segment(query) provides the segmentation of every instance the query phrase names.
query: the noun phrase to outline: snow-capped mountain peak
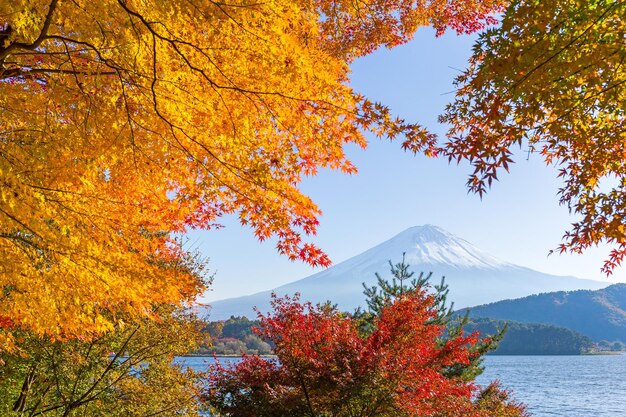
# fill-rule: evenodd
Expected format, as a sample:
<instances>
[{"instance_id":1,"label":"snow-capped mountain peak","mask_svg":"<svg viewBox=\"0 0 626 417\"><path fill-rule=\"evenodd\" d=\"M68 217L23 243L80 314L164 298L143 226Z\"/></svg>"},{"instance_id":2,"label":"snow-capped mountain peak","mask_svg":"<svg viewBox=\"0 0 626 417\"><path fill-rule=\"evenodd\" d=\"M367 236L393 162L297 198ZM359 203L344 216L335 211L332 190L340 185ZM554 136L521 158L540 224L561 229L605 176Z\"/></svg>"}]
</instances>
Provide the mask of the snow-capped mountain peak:
<instances>
[{"instance_id":1,"label":"snow-capped mountain peak","mask_svg":"<svg viewBox=\"0 0 626 417\"><path fill-rule=\"evenodd\" d=\"M358 256L368 259L379 258L397 259L402 253L406 253L406 262L413 265L445 265L446 269L453 268L457 269L478 268L496 269L512 267L513 265L497 258L481 250L470 243L434 225L424 225L409 228L388 240Z\"/></svg>"},{"instance_id":2,"label":"snow-capped mountain peak","mask_svg":"<svg viewBox=\"0 0 626 417\"><path fill-rule=\"evenodd\" d=\"M500 260L460 238L436 226L424 225L409 228L386 241L362 253L306 278L260 293L212 303L211 319L224 319L232 315L246 315L254 318L253 305L265 312L270 311L270 294L274 292L278 295L301 293L302 299L317 302L331 301L347 311L364 304L362 283L372 286L376 284L376 272L388 278L389 267L388 262L398 263L405 252L405 259L413 272L433 272L433 278L438 283L441 276L445 276L450 290L448 301L454 301L457 308L467 307L501 300L554 291L582 289L597 289L605 287L609 283L546 274Z\"/></svg>"}]
</instances>

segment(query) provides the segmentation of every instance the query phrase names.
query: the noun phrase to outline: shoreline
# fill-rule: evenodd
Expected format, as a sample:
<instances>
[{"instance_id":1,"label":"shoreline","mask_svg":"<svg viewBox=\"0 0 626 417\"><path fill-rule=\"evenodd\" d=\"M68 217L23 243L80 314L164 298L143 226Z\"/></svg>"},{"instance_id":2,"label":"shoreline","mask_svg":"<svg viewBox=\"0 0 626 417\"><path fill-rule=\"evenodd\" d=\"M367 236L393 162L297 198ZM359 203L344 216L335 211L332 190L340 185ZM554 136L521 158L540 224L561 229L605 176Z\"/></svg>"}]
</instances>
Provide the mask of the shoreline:
<instances>
[{"instance_id":1,"label":"shoreline","mask_svg":"<svg viewBox=\"0 0 626 417\"><path fill-rule=\"evenodd\" d=\"M600 352L590 352L573 355L571 354L552 354L554 355L548 354L487 354L486 356L494 357L501 356L551 356L555 357L560 356L616 356L625 355L626 351L602 351ZM278 355L265 355L243 354L187 354L185 355L176 355L179 357L205 357L212 358L210 357L223 358L241 358L244 356L258 356L262 358L276 358Z\"/></svg>"}]
</instances>

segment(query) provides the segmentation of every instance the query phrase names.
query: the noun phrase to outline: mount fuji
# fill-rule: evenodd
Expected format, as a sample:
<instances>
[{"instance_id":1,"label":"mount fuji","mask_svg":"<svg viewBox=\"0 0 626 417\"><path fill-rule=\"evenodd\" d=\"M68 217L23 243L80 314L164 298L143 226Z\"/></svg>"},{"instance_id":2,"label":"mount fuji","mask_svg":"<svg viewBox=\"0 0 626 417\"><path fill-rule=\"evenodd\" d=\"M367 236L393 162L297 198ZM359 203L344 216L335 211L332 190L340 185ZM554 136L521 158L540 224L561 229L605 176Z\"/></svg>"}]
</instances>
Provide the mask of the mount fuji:
<instances>
[{"instance_id":1,"label":"mount fuji","mask_svg":"<svg viewBox=\"0 0 626 417\"><path fill-rule=\"evenodd\" d=\"M570 276L557 276L544 273L503 261L481 250L470 243L436 226L425 225L410 228L390 239L364 252L325 270L294 282L266 291L251 295L212 302L209 314L210 320L223 320L233 315L238 316L256 317L252 307L256 307L263 313L270 311L270 299L272 291L279 296L290 295L299 292L303 301L324 302L329 300L342 310L349 311L364 304L363 281L369 286L376 285L376 271L383 277L389 277L389 261L396 263L400 261L404 252L406 261L417 274L432 272L432 284L439 284L443 275L450 289L448 300L454 302L455 309L474 306L507 299L518 298L540 293L586 289L594 290L606 287L610 283L583 279Z\"/></svg>"}]
</instances>

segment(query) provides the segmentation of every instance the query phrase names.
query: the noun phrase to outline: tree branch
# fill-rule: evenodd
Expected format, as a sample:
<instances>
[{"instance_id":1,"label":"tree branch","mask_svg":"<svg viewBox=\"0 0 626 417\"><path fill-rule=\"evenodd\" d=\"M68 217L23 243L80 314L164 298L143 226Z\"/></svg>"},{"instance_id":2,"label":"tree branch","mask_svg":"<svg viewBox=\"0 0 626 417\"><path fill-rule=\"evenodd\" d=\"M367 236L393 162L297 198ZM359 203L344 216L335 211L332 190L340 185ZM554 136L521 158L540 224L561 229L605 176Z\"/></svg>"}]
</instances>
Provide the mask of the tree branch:
<instances>
[{"instance_id":1,"label":"tree branch","mask_svg":"<svg viewBox=\"0 0 626 417\"><path fill-rule=\"evenodd\" d=\"M31 44L20 42L16 42L12 43L4 49L0 48L0 66L4 62L5 58L10 55L11 52L16 49L27 49L32 50L37 48L46 39L48 31L52 21L52 17L57 6L58 0L52 0L49 6L47 14L42 28L39 35L35 41Z\"/></svg>"}]
</instances>

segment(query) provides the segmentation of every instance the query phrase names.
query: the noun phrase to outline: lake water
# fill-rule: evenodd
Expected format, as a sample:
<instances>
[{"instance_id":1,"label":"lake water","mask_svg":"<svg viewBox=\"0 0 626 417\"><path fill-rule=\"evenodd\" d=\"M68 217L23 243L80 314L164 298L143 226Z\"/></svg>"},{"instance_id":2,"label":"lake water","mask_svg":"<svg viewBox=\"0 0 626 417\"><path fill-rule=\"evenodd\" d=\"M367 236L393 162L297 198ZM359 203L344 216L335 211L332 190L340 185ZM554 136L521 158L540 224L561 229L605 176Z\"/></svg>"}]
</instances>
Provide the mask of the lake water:
<instances>
[{"instance_id":1,"label":"lake water","mask_svg":"<svg viewBox=\"0 0 626 417\"><path fill-rule=\"evenodd\" d=\"M479 384L484 385L495 379L501 380L503 386L512 391L514 399L527 404L532 415L536 417L626 417L626 355L599 355L597 356L488 356L485 361L485 372L476 379ZM213 362L213 358L199 357L180 358L186 364L197 370L205 370L208 362ZM219 358L222 363L237 361L239 358Z\"/></svg>"},{"instance_id":2,"label":"lake water","mask_svg":"<svg viewBox=\"0 0 626 417\"><path fill-rule=\"evenodd\" d=\"M626 417L626 355L591 355L589 356L487 356L485 363L485 372L476 379L479 384L485 384L494 379L499 379L503 385L512 391L516 399L527 404L532 415L538 417Z\"/></svg>"}]
</instances>

